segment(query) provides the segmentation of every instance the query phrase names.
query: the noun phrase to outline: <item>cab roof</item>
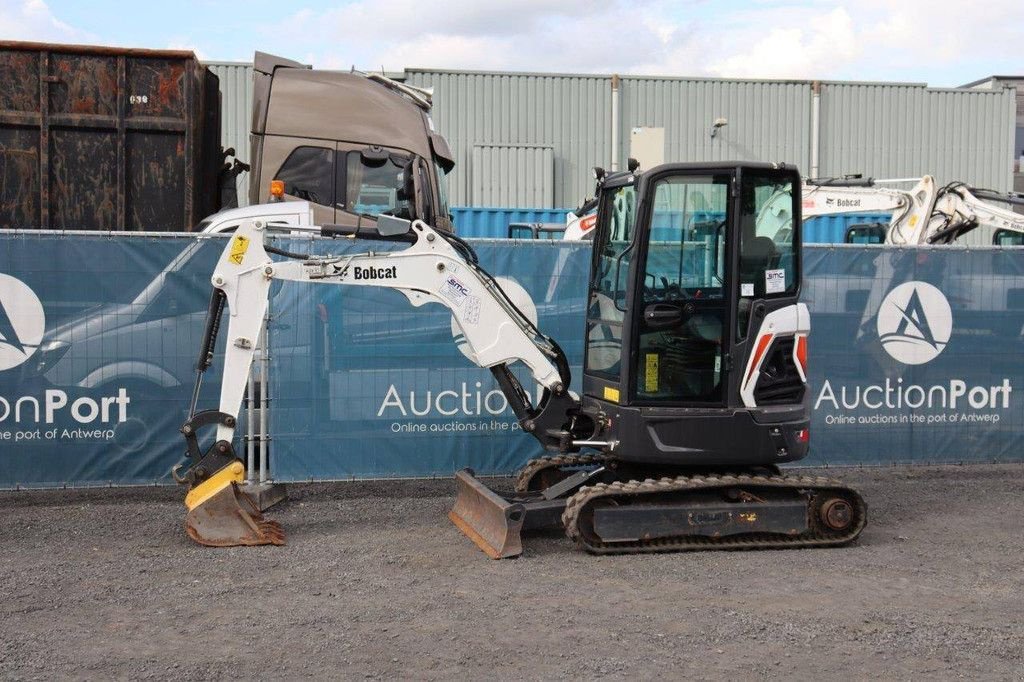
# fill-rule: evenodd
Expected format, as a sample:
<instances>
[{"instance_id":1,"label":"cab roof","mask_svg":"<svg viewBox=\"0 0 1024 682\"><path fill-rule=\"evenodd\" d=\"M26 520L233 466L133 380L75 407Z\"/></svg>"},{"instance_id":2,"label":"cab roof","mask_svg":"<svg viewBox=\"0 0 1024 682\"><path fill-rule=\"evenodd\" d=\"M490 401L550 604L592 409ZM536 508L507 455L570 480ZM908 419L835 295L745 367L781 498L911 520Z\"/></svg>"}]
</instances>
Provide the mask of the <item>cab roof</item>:
<instances>
[{"instance_id":1,"label":"cab roof","mask_svg":"<svg viewBox=\"0 0 1024 682\"><path fill-rule=\"evenodd\" d=\"M428 159L432 157L428 129L423 110L409 98L383 84L358 73L290 68L274 69L265 134L336 140L401 148Z\"/></svg>"}]
</instances>

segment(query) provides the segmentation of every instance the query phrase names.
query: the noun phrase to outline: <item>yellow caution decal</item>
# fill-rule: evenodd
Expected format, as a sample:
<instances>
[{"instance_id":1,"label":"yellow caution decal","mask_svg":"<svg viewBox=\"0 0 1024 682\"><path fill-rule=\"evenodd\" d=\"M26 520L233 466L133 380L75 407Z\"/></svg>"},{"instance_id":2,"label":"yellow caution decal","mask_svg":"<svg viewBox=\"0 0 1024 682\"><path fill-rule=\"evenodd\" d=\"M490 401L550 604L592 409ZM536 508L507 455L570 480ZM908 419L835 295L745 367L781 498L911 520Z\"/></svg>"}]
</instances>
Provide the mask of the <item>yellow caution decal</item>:
<instances>
[{"instance_id":1,"label":"yellow caution decal","mask_svg":"<svg viewBox=\"0 0 1024 682\"><path fill-rule=\"evenodd\" d=\"M645 355L645 376L646 392L651 393L656 393L659 389L659 356L655 353L649 353Z\"/></svg>"},{"instance_id":2,"label":"yellow caution decal","mask_svg":"<svg viewBox=\"0 0 1024 682\"><path fill-rule=\"evenodd\" d=\"M244 467L240 461L236 460L220 470L188 492L185 501L186 507L191 510L198 506L232 483L241 483L244 479Z\"/></svg>"},{"instance_id":3,"label":"yellow caution decal","mask_svg":"<svg viewBox=\"0 0 1024 682\"><path fill-rule=\"evenodd\" d=\"M603 390L604 399L613 402L618 403L620 399L620 393L618 389L606 386Z\"/></svg>"},{"instance_id":4,"label":"yellow caution decal","mask_svg":"<svg viewBox=\"0 0 1024 682\"><path fill-rule=\"evenodd\" d=\"M245 255L249 247L250 239L244 236L238 235L233 238L229 258L231 261L237 265L241 265Z\"/></svg>"}]
</instances>

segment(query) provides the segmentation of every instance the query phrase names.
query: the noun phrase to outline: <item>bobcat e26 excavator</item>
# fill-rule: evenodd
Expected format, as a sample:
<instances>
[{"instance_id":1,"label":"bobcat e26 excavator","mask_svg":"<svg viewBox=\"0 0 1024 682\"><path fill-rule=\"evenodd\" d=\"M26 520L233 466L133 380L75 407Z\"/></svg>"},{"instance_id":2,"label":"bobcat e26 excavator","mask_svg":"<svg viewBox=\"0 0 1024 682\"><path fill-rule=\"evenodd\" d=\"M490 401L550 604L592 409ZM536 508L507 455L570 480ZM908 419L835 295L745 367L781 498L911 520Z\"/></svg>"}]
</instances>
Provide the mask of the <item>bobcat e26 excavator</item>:
<instances>
[{"instance_id":1,"label":"bobcat e26 excavator","mask_svg":"<svg viewBox=\"0 0 1024 682\"><path fill-rule=\"evenodd\" d=\"M629 171L607 174L597 168L599 206L586 319L586 344L581 397L570 391L570 367L560 347L521 313L461 239L425 224L381 216L374 228L322 225L321 235L408 243L403 250L331 256L290 254L264 243L265 224L245 221L225 248L212 277L213 291L190 415L182 429L192 463L179 481L188 484L186 529L193 540L212 546L283 544L281 527L263 516L238 488L244 473L231 441L272 284L277 280L385 287L400 290L414 307L435 302L448 307L477 365L490 368L522 426L549 454L524 466L507 496L489 489L467 469L456 473L458 495L450 516L457 526L493 558L520 555L522 529L560 524L579 546L594 553L836 546L855 540L866 523L866 506L857 491L827 478L782 475L776 465L802 459L808 452L807 339L810 313L798 300L800 289L800 176L793 166L728 162L663 165L641 173L632 162ZM228 308L227 340L219 409L195 412L203 370L210 366L224 308ZM536 405L520 382L527 375L544 388ZM205 452L199 447L198 430L216 426L215 440ZM791 200L783 206L778 192L788 192Z\"/></svg>"}]
</instances>

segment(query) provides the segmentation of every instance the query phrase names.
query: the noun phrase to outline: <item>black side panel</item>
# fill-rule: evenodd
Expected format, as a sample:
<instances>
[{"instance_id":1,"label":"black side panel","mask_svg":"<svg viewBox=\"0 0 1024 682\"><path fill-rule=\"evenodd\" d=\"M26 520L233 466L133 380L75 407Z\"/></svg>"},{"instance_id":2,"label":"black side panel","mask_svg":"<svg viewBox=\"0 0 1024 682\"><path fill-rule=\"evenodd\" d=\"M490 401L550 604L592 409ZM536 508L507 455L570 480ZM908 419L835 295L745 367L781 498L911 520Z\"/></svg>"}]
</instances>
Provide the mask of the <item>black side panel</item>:
<instances>
[{"instance_id":1,"label":"black side panel","mask_svg":"<svg viewBox=\"0 0 1024 682\"><path fill-rule=\"evenodd\" d=\"M694 467L746 466L774 464L802 459L808 452L808 442L798 442L797 433L810 427L803 404L790 409L763 415L777 421L766 423L755 418L759 416L752 411L737 409L712 410L676 408L643 408L617 405L587 397L584 401L584 411L602 412L611 417L612 427L606 437L619 443L612 454L621 461Z\"/></svg>"}]
</instances>

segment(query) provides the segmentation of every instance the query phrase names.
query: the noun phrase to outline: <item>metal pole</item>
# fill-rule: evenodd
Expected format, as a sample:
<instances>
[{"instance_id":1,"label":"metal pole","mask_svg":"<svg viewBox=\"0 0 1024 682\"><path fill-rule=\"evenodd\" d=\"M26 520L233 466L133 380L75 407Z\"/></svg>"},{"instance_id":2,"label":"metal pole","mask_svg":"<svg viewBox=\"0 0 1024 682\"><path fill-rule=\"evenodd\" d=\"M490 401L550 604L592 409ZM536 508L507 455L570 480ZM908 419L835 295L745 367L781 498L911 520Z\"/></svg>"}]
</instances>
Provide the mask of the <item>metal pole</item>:
<instances>
[{"instance_id":1,"label":"metal pole","mask_svg":"<svg viewBox=\"0 0 1024 682\"><path fill-rule=\"evenodd\" d=\"M264 319L262 335L260 362L260 444L259 483L265 483L269 480L268 471L270 441L269 430L269 401L268 394L270 349L269 334L269 310Z\"/></svg>"},{"instance_id":2,"label":"metal pole","mask_svg":"<svg viewBox=\"0 0 1024 682\"><path fill-rule=\"evenodd\" d=\"M256 480L255 449L256 416L255 373L255 367L250 367L248 379L248 388L246 406L247 417L246 422L246 482L250 485L255 484Z\"/></svg>"},{"instance_id":3,"label":"metal pole","mask_svg":"<svg viewBox=\"0 0 1024 682\"><path fill-rule=\"evenodd\" d=\"M704 268L705 272L704 277L704 283L709 286L712 281L713 275L717 274L717 265L713 248L714 237L705 234L704 241Z\"/></svg>"},{"instance_id":4,"label":"metal pole","mask_svg":"<svg viewBox=\"0 0 1024 682\"><path fill-rule=\"evenodd\" d=\"M810 163L810 172L809 177L816 178L819 176L819 149L820 127L820 96L821 84L819 80L812 83L811 118Z\"/></svg>"},{"instance_id":5,"label":"metal pole","mask_svg":"<svg viewBox=\"0 0 1024 682\"><path fill-rule=\"evenodd\" d=\"M619 94L620 78L618 74L611 75L611 144L612 148L611 165L611 170L616 172L619 168L620 151L619 148L620 144L619 139L620 129L619 120L620 116L619 103Z\"/></svg>"}]
</instances>

